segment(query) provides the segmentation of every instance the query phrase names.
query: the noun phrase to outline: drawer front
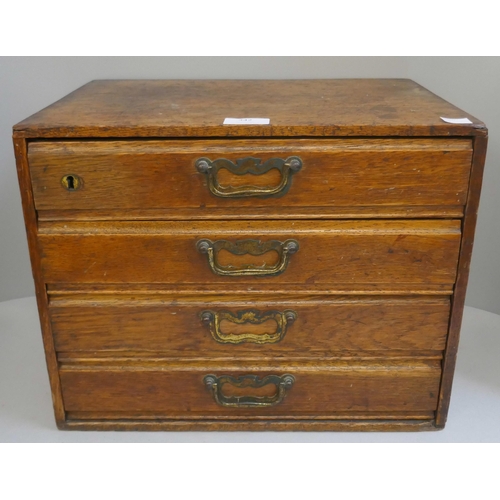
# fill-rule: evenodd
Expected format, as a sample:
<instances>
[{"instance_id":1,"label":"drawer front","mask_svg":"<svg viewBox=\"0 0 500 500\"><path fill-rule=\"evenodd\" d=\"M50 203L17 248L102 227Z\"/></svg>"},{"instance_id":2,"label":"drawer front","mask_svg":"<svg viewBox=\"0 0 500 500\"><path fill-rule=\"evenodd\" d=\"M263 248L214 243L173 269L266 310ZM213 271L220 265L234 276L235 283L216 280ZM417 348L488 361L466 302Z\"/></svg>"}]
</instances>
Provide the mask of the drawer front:
<instances>
[{"instance_id":1,"label":"drawer front","mask_svg":"<svg viewBox=\"0 0 500 500\"><path fill-rule=\"evenodd\" d=\"M455 279L460 239L460 222L451 220L435 221L335 221L313 223L306 221L227 222L87 223L40 223L39 243L42 257L42 272L47 283L209 283L227 284L268 282L292 285L402 283L452 284Z\"/></svg>"},{"instance_id":2,"label":"drawer front","mask_svg":"<svg viewBox=\"0 0 500 500\"><path fill-rule=\"evenodd\" d=\"M50 142L30 143L29 160L35 203L37 210L104 210L185 208L206 211L212 208L267 208L270 213L281 207L309 207L424 206L461 206L465 204L472 154L472 142L468 139L334 139L173 141L120 141Z\"/></svg>"},{"instance_id":3,"label":"drawer front","mask_svg":"<svg viewBox=\"0 0 500 500\"><path fill-rule=\"evenodd\" d=\"M182 364L161 366L157 364L149 366L131 365L102 366L87 364L63 364L60 373L65 410L69 412L121 412L123 418L140 413L144 419L150 412L172 418L267 416L298 417L302 416L327 417L340 412L346 414L381 412L430 412L436 409L441 372L439 360L416 360L411 362L405 361L358 363L339 362L327 365L303 363L299 365L275 362L271 365L236 363L232 365L218 365L211 363L196 365Z\"/></svg>"},{"instance_id":4,"label":"drawer front","mask_svg":"<svg viewBox=\"0 0 500 500\"><path fill-rule=\"evenodd\" d=\"M179 357L288 356L312 357L320 355L357 353L403 351L407 354L420 350L441 352L445 346L450 304L448 297L379 298L369 297L308 298L308 300L278 299L272 296L255 298L238 295L238 299L221 300L210 296L164 298L150 294L148 298L118 295L89 297L67 296L51 299L49 308L56 350L60 352L147 352Z\"/></svg>"}]
</instances>

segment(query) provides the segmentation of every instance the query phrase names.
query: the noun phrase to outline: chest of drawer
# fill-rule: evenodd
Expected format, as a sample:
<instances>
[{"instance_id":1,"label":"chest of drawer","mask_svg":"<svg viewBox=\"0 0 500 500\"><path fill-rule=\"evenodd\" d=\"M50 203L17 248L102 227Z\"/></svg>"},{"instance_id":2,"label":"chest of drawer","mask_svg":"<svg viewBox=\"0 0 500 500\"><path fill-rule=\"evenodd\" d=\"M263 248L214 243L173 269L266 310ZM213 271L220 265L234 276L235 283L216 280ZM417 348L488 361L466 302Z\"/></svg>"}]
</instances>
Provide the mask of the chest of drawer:
<instances>
[{"instance_id":1,"label":"chest of drawer","mask_svg":"<svg viewBox=\"0 0 500 500\"><path fill-rule=\"evenodd\" d=\"M483 124L471 116L469 125L446 124L440 117L464 113L410 81L372 81L258 82L94 82L15 127L14 142L56 420L61 429L250 430L414 430L442 428L446 420L473 239L487 135ZM266 108L271 115L271 126L221 125L225 116L252 113L263 116Z\"/></svg>"}]
</instances>

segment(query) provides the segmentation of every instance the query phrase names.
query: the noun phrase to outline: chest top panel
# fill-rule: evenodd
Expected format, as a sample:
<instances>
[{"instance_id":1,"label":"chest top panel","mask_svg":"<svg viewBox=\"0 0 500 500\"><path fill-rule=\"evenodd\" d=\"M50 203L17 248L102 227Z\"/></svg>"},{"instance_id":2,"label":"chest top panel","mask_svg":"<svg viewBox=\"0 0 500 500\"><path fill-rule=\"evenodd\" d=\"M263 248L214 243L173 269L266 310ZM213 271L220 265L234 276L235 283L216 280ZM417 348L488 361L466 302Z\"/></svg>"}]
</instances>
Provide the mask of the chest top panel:
<instances>
[{"instance_id":1,"label":"chest top panel","mask_svg":"<svg viewBox=\"0 0 500 500\"><path fill-rule=\"evenodd\" d=\"M355 136L461 136L486 135L486 128L482 122L425 89L411 80L401 79L346 79L340 80L191 80L188 85L185 80L97 80L89 83L55 103L14 126L14 136L30 138L140 137L292 137ZM237 118L270 118L270 125L222 125L226 117ZM439 117L456 118L469 118L473 124L447 124Z\"/></svg>"}]
</instances>

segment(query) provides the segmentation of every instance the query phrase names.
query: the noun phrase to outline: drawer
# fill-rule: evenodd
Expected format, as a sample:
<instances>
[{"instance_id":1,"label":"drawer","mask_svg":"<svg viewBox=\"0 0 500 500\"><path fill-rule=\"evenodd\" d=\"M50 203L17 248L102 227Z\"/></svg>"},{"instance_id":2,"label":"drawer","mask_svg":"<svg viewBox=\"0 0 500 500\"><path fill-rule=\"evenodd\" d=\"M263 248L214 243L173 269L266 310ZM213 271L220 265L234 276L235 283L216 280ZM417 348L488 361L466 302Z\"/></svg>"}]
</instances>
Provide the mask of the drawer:
<instances>
[{"instance_id":1,"label":"drawer","mask_svg":"<svg viewBox=\"0 0 500 500\"><path fill-rule=\"evenodd\" d=\"M46 283L198 283L233 284L269 282L293 285L400 283L439 284L452 284L455 279L460 240L460 220L391 221L272 221L169 222L40 223L39 240L43 276Z\"/></svg>"},{"instance_id":2,"label":"drawer","mask_svg":"<svg viewBox=\"0 0 500 500\"><path fill-rule=\"evenodd\" d=\"M84 419L86 413L91 418L133 418L139 415L144 418L186 418L221 417L225 418L278 416L296 418L330 418L336 414L349 415L365 415L380 419L380 412L397 413L399 418L415 418L415 414L430 416L437 406L441 369L439 360L387 361L362 362L308 363L275 362L271 364L235 362L223 364L213 362L165 364L160 363L140 364L123 360L96 362L83 361L62 362L60 372L63 398L67 412L84 412L77 416Z\"/></svg>"},{"instance_id":3,"label":"drawer","mask_svg":"<svg viewBox=\"0 0 500 500\"><path fill-rule=\"evenodd\" d=\"M231 209L244 210L251 214L265 208L264 214L278 213L284 206L290 209L329 207L460 206L465 205L472 154L471 139L396 139L199 140L85 141L36 142L29 144L29 160L35 205L38 210L118 210L189 209L203 213L218 209L231 213ZM130 212L124 212L121 216L130 216Z\"/></svg>"},{"instance_id":4,"label":"drawer","mask_svg":"<svg viewBox=\"0 0 500 500\"><path fill-rule=\"evenodd\" d=\"M211 296L175 296L167 299L157 294L149 293L142 296L137 294L105 295L52 295L49 306L50 317L56 350L60 352L90 352L135 353L139 352L179 357L281 357L285 356L310 357L335 353L339 356L377 354L393 351L408 355L415 351L433 351L440 354L445 347L449 316L450 302L448 297L316 297L302 298L267 296L254 297L238 294L237 298L222 298Z\"/></svg>"}]
</instances>

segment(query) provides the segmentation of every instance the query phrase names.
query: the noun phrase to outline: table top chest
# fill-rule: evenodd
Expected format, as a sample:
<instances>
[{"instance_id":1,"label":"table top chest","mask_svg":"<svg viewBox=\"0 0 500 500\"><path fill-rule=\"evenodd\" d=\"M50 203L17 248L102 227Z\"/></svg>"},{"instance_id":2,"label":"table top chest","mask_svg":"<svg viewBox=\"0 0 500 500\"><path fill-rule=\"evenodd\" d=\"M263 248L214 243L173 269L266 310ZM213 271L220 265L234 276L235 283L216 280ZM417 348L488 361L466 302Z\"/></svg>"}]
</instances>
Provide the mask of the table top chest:
<instances>
[{"instance_id":1,"label":"table top chest","mask_svg":"<svg viewBox=\"0 0 500 500\"><path fill-rule=\"evenodd\" d=\"M416 430L442 428L447 417L487 142L485 125L409 80L194 81L93 81L14 127L14 142L27 231L57 425L63 429L248 430ZM442 118L462 119L468 123L449 123ZM252 118L267 118L269 123L252 123ZM225 118L237 118L236 123L224 124Z\"/></svg>"}]
</instances>

